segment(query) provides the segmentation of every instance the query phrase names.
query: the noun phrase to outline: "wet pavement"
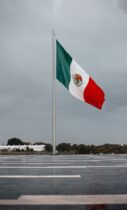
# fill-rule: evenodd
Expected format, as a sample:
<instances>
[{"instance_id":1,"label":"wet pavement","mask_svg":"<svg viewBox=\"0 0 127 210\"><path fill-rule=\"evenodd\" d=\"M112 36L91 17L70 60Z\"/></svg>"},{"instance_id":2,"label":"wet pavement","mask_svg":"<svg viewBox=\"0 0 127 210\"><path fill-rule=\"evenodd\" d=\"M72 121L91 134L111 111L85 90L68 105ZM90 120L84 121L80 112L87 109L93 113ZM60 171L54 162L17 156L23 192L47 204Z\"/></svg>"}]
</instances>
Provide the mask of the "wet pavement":
<instances>
[{"instance_id":1,"label":"wet pavement","mask_svg":"<svg viewBox=\"0 0 127 210\"><path fill-rule=\"evenodd\" d=\"M22 210L26 209L31 210L49 209L55 210L59 209L62 210L64 209L69 210L73 209L80 210L119 210L127 210L127 201L123 204L110 203L98 204L90 203L90 205L86 204L80 205L80 202L76 202L78 203L73 205L71 204L67 205L66 199L63 205L58 205L58 201L56 198L55 204L49 203L38 205L28 203L27 205L22 203L21 205L12 204L7 205L8 200L14 200L14 202L22 196L27 196L56 195L68 196L89 195L89 196L96 195L110 195L110 197L113 195L127 195L127 180L126 176L127 172L127 155L77 155L55 156L48 155L46 156L29 155L27 156L17 156L0 156L0 201L4 200L4 205L0 205L0 210L7 210L11 209Z\"/></svg>"}]
</instances>

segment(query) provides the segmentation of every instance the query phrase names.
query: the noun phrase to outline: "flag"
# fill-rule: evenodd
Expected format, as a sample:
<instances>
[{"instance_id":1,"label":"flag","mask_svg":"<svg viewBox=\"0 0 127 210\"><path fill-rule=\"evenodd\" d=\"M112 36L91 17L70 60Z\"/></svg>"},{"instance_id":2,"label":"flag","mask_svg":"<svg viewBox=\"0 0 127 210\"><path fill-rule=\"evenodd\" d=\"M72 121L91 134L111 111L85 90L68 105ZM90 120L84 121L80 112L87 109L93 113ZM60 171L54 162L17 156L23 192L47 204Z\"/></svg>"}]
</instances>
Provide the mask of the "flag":
<instances>
[{"instance_id":1,"label":"flag","mask_svg":"<svg viewBox=\"0 0 127 210\"><path fill-rule=\"evenodd\" d=\"M66 51L56 39L56 77L68 90L73 96L81 100L82 101L92 105L99 109L102 109L102 106L105 100L105 96L104 92L89 75L85 71Z\"/></svg>"}]
</instances>

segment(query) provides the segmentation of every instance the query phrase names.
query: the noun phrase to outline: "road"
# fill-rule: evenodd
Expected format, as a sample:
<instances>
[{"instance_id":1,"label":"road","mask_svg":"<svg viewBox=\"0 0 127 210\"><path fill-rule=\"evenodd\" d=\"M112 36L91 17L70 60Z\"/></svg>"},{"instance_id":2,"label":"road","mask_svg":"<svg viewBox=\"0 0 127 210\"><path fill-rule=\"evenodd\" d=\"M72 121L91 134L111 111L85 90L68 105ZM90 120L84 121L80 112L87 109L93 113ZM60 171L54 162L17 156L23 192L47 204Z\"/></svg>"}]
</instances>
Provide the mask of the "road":
<instances>
[{"instance_id":1,"label":"road","mask_svg":"<svg viewBox=\"0 0 127 210\"><path fill-rule=\"evenodd\" d=\"M21 155L13 156L4 156L0 156L0 210L14 210L12 209L21 210L40 210L44 209L49 210L64 210L62 209L71 210L127 210L127 155L83 155L49 156L29 155L25 156Z\"/></svg>"}]
</instances>

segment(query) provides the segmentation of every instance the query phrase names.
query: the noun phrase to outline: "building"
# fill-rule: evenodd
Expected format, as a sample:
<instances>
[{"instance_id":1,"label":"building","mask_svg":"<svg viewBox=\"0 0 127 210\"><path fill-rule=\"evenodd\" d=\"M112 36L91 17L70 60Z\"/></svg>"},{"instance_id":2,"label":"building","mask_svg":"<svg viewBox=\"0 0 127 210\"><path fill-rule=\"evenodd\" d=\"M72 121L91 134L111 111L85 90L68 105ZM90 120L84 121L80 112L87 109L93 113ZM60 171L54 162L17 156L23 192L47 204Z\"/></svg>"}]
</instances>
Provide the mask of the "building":
<instances>
[{"instance_id":1,"label":"building","mask_svg":"<svg viewBox=\"0 0 127 210\"><path fill-rule=\"evenodd\" d=\"M15 150L27 151L29 149L33 149L31 150L40 152L45 150L45 145L8 145L4 146L0 146L0 151L6 151L4 150L11 151L17 151Z\"/></svg>"}]
</instances>

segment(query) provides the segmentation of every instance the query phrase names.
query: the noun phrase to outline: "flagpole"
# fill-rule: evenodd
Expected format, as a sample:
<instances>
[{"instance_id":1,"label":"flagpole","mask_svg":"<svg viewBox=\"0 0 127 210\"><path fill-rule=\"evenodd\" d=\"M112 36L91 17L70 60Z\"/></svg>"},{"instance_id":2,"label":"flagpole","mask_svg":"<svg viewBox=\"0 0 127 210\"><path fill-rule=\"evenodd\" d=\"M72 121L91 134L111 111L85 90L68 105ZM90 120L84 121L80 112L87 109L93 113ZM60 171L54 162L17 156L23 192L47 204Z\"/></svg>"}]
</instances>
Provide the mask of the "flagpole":
<instances>
[{"instance_id":1,"label":"flagpole","mask_svg":"<svg viewBox=\"0 0 127 210\"><path fill-rule=\"evenodd\" d=\"M57 154L56 153L56 93L55 88L56 90L55 86L56 74L56 40L54 30L52 32L52 137L53 155Z\"/></svg>"}]
</instances>

